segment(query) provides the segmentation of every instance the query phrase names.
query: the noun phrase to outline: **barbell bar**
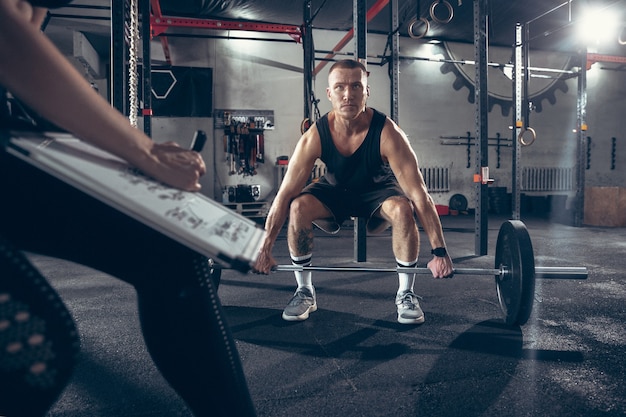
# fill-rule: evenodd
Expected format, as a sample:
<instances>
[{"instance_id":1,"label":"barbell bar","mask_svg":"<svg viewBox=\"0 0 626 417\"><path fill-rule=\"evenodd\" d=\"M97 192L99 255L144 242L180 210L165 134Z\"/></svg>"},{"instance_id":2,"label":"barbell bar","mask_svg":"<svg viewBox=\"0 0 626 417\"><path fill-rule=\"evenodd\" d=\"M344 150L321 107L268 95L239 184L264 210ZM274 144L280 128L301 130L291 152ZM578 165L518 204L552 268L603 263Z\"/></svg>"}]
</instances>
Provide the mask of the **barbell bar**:
<instances>
[{"instance_id":1,"label":"barbell bar","mask_svg":"<svg viewBox=\"0 0 626 417\"><path fill-rule=\"evenodd\" d=\"M502 224L499 230L496 244L494 269L480 268L454 268L454 275L473 275L494 276L499 304L506 324L521 326L525 324L529 318L533 308L536 278L549 279L588 279L588 273L587 268L574 266L562 267L536 267L531 239L523 222L519 220L508 220ZM276 265L273 271L322 271L345 272L371 272L384 273L401 272L421 274L432 274L428 268L420 267L412 268L406 267L382 268L332 266L316 266ZM211 273L214 283L219 286L221 268L209 258Z\"/></svg>"},{"instance_id":2,"label":"barbell bar","mask_svg":"<svg viewBox=\"0 0 626 417\"><path fill-rule=\"evenodd\" d=\"M424 267L398 267L394 268L362 267L330 266L311 266L289 265L276 265L272 270L278 272L293 271L291 272L314 271L339 272L359 272L392 273L397 272L402 273L431 274L431 270ZM588 271L586 267L535 267L535 278L548 279L564 279L583 280L588 278ZM473 268L455 268L453 271L455 275L465 275L484 276L488 275L501 276L511 273L504 265L497 269Z\"/></svg>"}]
</instances>

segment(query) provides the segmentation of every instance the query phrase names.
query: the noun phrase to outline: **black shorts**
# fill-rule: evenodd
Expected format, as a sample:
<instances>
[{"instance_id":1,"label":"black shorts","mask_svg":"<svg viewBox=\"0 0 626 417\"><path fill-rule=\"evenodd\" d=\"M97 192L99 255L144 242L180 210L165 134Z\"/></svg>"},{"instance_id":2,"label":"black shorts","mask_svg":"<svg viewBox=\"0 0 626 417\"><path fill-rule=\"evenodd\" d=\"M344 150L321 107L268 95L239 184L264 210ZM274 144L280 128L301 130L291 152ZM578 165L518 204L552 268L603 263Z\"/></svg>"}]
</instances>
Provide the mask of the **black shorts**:
<instances>
[{"instance_id":1,"label":"black shorts","mask_svg":"<svg viewBox=\"0 0 626 417\"><path fill-rule=\"evenodd\" d=\"M332 214L333 218L316 220L314 224L327 233L337 233L340 229L341 224L350 217L361 217L367 219L367 230L371 232L383 230L389 226L385 220L380 217L374 215L386 199L395 196L405 196L397 182L391 180L362 192L344 189L330 184L322 177L319 181L308 185L301 193L310 194L316 197Z\"/></svg>"}]
</instances>

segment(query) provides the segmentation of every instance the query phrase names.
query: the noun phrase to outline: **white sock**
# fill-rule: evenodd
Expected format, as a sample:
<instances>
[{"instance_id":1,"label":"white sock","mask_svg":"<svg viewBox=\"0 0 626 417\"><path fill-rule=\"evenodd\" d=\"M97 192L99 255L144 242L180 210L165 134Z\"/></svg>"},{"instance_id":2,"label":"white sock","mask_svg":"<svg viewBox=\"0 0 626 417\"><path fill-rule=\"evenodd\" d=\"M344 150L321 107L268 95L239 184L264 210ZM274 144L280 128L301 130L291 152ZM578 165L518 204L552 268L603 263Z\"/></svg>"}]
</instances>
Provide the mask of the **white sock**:
<instances>
[{"instance_id":1,"label":"white sock","mask_svg":"<svg viewBox=\"0 0 626 417\"><path fill-rule=\"evenodd\" d=\"M298 287L297 289L306 288L312 292L314 291L312 283L312 271L294 271L294 273ZM301 256L295 256L291 254L292 265L303 266L311 266L312 254Z\"/></svg>"},{"instance_id":2,"label":"white sock","mask_svg":"<svg viewBox=\"0 0 626 417\"><path fill-rule=\"evenodd\" d=\"M398 272L399 285L398 289L397 294L400 294L408 290L414 291L413 290L415 278L415 274L413 273ZM397 265L400 267L406 267L413 268L417 266L417 258L415 261L411 262L402 261L396 258Z\"/></svg>"}]
</instances>

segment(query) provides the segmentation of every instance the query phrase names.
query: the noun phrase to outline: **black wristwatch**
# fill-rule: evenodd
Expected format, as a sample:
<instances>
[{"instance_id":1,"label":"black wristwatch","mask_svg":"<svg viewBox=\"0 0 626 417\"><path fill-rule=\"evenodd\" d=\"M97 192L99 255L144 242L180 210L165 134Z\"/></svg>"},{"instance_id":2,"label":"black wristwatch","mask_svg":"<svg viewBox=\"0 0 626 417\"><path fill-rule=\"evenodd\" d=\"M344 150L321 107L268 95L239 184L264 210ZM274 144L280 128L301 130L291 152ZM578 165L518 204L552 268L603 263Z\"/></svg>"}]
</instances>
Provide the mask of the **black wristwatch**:
<instances>
[{"instance_id":1,"label":"black wristwatch","mask_svg":"<svg viewBox=\"0 0 626 417\"><path fill-rule=\"evenodd\" d=\"M439 247L431 250L431 254L432 254L437 257L444 257L447 255L447 251L445 247Z\"/></svg>"}]
</instances>

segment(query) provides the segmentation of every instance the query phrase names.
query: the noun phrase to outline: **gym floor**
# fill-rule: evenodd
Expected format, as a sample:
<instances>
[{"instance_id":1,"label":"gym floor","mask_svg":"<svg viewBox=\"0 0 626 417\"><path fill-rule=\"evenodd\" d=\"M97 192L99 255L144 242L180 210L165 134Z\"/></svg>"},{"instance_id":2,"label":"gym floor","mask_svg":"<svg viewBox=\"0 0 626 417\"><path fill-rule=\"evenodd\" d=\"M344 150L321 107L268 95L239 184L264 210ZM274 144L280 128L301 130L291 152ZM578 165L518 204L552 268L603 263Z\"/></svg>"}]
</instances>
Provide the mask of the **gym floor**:
<instances>
[{"instance_id":1,"label":"gym floor","mask_svg":"<svg viewBox=\"0 0 626 417\"><path fill-rule=\"evenodd\" d=\"M228 320L234 334L259 416L345 416L602 416L626 416L626 280L623 271L626 228L574 227L539 218L523 218L532 239L537 266L587 266L589 280L537 280L534 311L528 323L520 328L503 325L493 276L458 276L451 280L438 280L418 275L416 286L427 321L422 325L412 326L397 324L394 301L397 279L395 273L363 273L314 272L318 309L306 322L287 323L280 316L296 285L291 271L262 276L223 270L220 293ZM146 353L138 323L133 288L97 271L54 259L32 255L31 259L61 293L77 322L82 340L82 353L72 381L49 415L69 417L192 416L157 371ZM447 245L457 267L493 268L496 237L503 218L489 218L489 256L474 257L474 216L443 216ZM354 266L352 228L347 228L334 237L316 231L314 265ZM367 238L368 260L363 267L394 267L389 232ZM289 263L285 234L280 235L274 253L279 263ZM419 260L430 259L428 242L424 242Z\"/></svg>"}]
</instances>

